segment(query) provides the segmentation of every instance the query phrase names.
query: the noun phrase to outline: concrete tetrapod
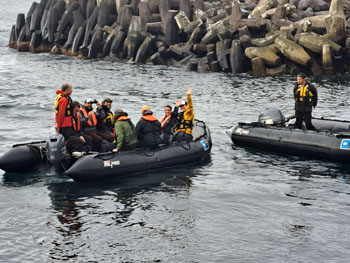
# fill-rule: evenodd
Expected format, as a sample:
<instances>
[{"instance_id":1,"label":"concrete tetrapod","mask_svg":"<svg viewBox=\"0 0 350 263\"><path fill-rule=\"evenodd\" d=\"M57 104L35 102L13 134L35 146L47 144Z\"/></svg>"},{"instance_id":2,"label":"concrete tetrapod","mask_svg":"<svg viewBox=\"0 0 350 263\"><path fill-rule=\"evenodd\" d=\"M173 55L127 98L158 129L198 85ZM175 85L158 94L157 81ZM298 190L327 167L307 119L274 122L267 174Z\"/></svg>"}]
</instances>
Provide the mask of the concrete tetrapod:
<instances>
[{"instance_id":1,"label":"concrete tetrapod","mask_svg":"<svg viewBox=\"0 0 350 263\"><path fill-rule=\"evenodd\" d=\"M279 37L274 41L276 46L284 56L288 58L292 61L298 64L304 65L304 66L308 64L310 62L311 58L308 53L304 50L305 49L296 43L290 40Z\"/></svg>"}]
</instances>

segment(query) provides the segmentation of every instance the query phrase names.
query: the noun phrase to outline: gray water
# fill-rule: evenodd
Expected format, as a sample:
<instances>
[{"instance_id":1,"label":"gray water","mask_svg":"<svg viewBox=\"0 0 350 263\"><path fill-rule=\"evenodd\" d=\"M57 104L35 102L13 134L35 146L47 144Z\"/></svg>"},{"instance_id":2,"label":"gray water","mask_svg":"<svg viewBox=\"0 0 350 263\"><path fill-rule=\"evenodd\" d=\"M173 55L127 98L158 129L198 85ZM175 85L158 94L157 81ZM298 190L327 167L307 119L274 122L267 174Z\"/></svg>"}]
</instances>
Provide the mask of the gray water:
<instances>
[{"instance_id":1,"label":"gray water","mask_svg":"<svg viewBox=\"0 0 350 263\"><path fill-rule=\"evenodd\" d=\"M160 118L163 106L183 97L187 88L192 87L196 118L206 121L212 131L213 145L211 157L201 164L150 172L93 184L80 184L54 172L26 175L11 175L0 172L0 262L348 262L350 257L350 167L323 161L276 155L235 147L224 131L239 121L255 121L261 109L267 105L278 107L287 115L293 114L292 87L296 77L266 78L253 78L247 75L235 76L228 74L201 74L187 71L182 68L174 68L77 60L73 58L43 54L18 53L7 47L11 27L19 12L27 13L32 2L28 0L1 0L0 13L0 156L15 143L42 140L54 132L54 118L53 103L56 91L65 81L74 85L73 98L82 101L87 97L101 100L105 97L113 98L113 110L120 107L127 111L135 123L139 119L141 106L147 103ZM349 119L349 76L339 76L331 78L310 79L317 85L320 100L313 115L341 119Z\"/></svg>"}]
</instances>

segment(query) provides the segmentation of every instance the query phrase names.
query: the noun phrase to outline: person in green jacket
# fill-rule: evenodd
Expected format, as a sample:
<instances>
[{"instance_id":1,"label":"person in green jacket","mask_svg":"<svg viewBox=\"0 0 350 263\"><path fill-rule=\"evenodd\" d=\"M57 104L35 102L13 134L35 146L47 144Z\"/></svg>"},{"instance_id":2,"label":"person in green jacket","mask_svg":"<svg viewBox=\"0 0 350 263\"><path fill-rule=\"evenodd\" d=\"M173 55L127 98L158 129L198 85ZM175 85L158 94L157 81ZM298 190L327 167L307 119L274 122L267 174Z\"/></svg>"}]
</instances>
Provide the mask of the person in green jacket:
<instances>
[{"instance_id":1,"label":"person in green jacket","mask_svg":"<svg viewBox=\"0 0 350 263\"><path fill-rule=\"evenodd\" d=\"M116 142L116 148L112 152L123 151L133 150L137 147L138 143L137 136L135 130L135 126L132 122L128 116L128 113L125 112L121 109L116 109L114 113L115 115L115 125L114 123Z\"/></svg>"}]
</instances>

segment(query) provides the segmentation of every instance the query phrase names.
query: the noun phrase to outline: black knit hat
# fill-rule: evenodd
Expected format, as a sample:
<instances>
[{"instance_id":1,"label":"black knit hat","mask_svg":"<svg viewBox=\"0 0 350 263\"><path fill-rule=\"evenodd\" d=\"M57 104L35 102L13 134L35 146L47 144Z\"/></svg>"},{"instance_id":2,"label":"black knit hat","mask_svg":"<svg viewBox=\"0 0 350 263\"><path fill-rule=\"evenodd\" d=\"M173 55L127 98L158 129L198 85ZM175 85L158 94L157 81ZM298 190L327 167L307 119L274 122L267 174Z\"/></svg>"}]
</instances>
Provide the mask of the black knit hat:
<instances>
[{"instance_id":1,"label":"black knit hat","mask_svg":"<svg viewBox=\"0 0 350 263\"><path fill-rule=\"evenodd\" d=\"M72 109L73 109L78 106L79 107L82 105L77 101L73 101L71 104Z\"/></svg>"}]
</instances>

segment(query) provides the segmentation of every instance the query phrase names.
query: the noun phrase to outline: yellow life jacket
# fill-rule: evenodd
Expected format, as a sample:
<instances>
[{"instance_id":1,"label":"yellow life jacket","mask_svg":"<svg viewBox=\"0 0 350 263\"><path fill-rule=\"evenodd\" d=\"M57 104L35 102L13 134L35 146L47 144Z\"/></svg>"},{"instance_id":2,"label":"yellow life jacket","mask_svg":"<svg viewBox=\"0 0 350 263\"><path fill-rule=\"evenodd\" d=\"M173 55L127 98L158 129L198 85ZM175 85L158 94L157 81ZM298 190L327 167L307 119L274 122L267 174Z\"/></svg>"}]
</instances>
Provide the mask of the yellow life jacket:
<instances>
[{"instance_id":1,"label":"yellow life jacket","mask_svg":"<svg viewBox=\"0 0 350 263\"><path fill-rule=\"evenodd\" d=\"M301 85L298 85L298 89L297 89L295 94L296 96L296 101L299 102L312 102L312 98L314 95L309 89L309 87L307 83L305 86Z\"/></svg>"},{"instance_id":2,"label":"yellow life jacket","mask_svg":"<svg viewBox=\"0 0 350 263\"><path fill-rule=\"evenodd\" d=\"M181 131L186 133L187 134L192 134L192 131L194 119L193 117L189 119L186 119L184 112L181 112L179 116L179 119L177 124L175 128L176 133Z\"/></svg>"},{"instance_id":3,"label":"yellow life jacket","mask_svg":"<svg viewBox=\"0 0 350 263\"><path fill-rule=\"evenodd\" d=\"M110 113L107 114L107 115L103 120L104 123L107 123L109 120L110 122L113 126L114 120L114 114Z\"/></svg>"},{"instance_id":4,"label":"yellow life jacket","mask_svg":"<svg viewBox=\"0 0 350 263\"><path fill-rule=\"evenodd\" d=\"M65 116L70 116L72 115L71 110L71 105L72 101L70 97L66 97L62 94L60 93L56 95L55 101L54 103L56 116L58 114L59 110L59 100L64 97L68 100L68 102L65 113Z\"/></svg>"}]
</instances>

